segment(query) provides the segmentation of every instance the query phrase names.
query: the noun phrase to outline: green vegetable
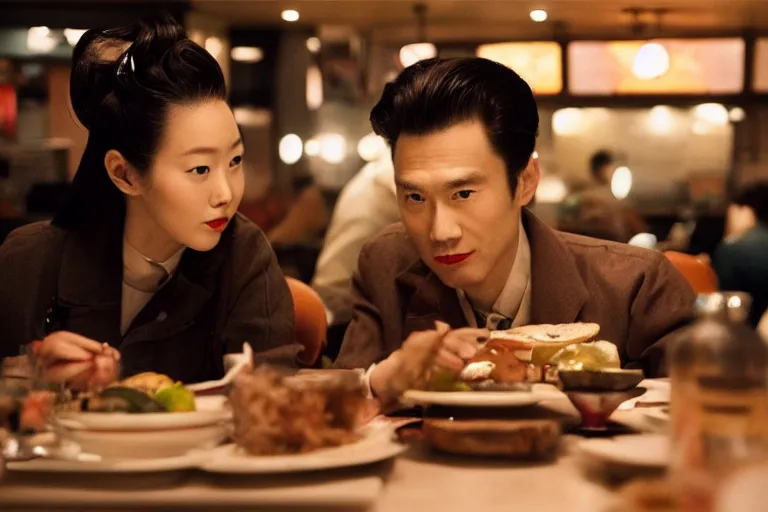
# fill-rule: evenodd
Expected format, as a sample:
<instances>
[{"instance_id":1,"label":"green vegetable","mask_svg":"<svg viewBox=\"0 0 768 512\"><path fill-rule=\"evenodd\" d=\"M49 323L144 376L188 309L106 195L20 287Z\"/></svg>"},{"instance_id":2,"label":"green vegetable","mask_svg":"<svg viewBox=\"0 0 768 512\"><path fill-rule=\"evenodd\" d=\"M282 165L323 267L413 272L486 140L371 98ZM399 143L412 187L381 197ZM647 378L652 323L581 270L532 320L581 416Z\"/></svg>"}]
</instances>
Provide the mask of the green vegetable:
<instances>
[{"instance_id":1,"label":"green vegetable","mask_svg":"<svg viewBox=\"0 0 768 512\"><path fill-rule=\"evenodd\" d=\"M445 371L436 371L431 377L427 386L430 391L454 392L455 391L471 391L471 387L466 382L458 381L454 375Z\"/></svg>"},{"instance_id":2,"label":"green vegetable","mask_svg":"<svg viewBox=\"0 0 768 512\"><path fill-rule=\"evenodd\" d=\"M195 411L195 397L193 392L186 388L180 383L175 384L158 390L154 395L154 399L165 406L168 411L173 412L188 412Z\"/></svg>"},{"instance_id":3,"label":"green vegetable","mask_svg":"<svg viewBox=\"0 0 768 512\"><path fill-rule=\"evenodd\" d=\"M92 411L101 412L155 413L160 412L168 412L168 410L163 404L141 391L132 388L122 387L111 387L104 390L96 397L89 400L88 409Z\"/></svg>"}]
</instances>

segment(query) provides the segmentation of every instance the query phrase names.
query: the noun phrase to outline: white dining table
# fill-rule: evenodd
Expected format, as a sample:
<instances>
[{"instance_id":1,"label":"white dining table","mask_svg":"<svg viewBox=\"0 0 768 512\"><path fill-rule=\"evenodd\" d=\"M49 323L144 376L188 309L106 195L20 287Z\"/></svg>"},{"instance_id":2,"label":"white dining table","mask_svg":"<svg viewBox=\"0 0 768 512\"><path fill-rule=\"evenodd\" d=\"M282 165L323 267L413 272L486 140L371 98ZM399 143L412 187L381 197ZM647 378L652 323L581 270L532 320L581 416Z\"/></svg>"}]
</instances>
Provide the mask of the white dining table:
<instances>
[{"instance_id":1,"label":"white dining table","mask_svg":"<svg viewBox=\"0 0 768 512\"><path fill-rule=\"evenodd\" d=\"M421 443L416 443L394 460L367 467L333 471L327 474L296 475L276 478L231 479L222 475L216 478L196 471L185 472L163 487L121 489L92 487L86 489L73 485L57 483L55 479L31 481L13 478L0 485L0 510L50 510L54 508L113 510L191 509L200 510L367 510L375 512L394 512L432 510L444 512L486 512L518 510L597 512L621 509L615 490L585 472L576 448L580 438L566 434L562 439L560 455L554 461L538 463L470 458L437 454ZM566 399L553 399L540 404L545 408L574 416L575 410ZM641 416L631 409L617 412L613 418L642 429Z\"/></svg>"}]
</instances>

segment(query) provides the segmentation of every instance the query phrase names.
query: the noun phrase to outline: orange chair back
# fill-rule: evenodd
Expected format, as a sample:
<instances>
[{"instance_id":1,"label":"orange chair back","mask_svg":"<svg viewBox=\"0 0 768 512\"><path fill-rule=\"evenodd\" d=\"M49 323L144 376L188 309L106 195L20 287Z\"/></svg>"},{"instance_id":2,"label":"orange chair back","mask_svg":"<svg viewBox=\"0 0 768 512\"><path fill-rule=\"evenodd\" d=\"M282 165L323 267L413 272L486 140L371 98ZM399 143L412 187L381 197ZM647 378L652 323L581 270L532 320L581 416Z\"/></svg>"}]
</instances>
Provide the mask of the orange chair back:
<instances>
[{"instance_id":1,"label":"orange chair back","mask_svg":"<svg viewBox=\"0 0 768 512\"><path fill-rule=\"evenodd\" d=\"M291 292L294 306L295 322L295 341L304 346L304 350L299 356L299 360L303 365L311 366L317 361L326 343L327 329L327 318L325 308L320 297L309 285L291 277L286 277L287 284Z\"/></svg>"},{"instance_id":2,"label":"orange chair back","mask_svg":"<svg viewBox=\"0 0 768 512\"><path fill-rule=\"evenodd\" d=\"M707 258L673 251L667 251L664 253L667 258L681 273L689 283L696 293L710 293L718 291L718 280L715 272Z\"/></svg>"}]
</instances>

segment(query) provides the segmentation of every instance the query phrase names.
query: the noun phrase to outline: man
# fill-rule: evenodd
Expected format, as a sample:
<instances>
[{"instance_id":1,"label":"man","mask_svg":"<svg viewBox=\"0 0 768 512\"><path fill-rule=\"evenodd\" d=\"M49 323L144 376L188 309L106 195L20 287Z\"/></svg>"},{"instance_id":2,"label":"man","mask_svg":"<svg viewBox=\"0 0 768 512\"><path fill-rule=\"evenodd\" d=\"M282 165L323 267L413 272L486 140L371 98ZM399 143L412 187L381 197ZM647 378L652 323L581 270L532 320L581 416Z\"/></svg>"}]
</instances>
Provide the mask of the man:
<instances>
[{"instance_id":1,"label":"man","mask_svg":"<svg viewBox=\"0 0 768 512\"><path fill-rule=\"evenodd\" d=\"M757 182L744 187L736 193L728 208L727 217L726 237L714 254L714 267L719 279L720 288L724 290L748 292L752 297L752 306L749 319L752 326L756 327L768 307L768 263L764 257L768 252L768 182Z\"/></svg>"},{"instance_id":2,"label":"man","mask_svg":"<svg viewBox=\"0 0 768 512\"><path fill-rule=\"evenodd\" d=\"M388 85L371 115L374 131L385 138L392 147L401 223L385 230L362 250L353 284L355 311L335 365L340 368L366 368L372 394L387 402L420 379L410 360L416 359L458 373L488 335L488 329L536 323L596 322L601 325L600 338L616 343L623 365L643 368L649 377L662 374L666 335L691 319L695 295L684 279L660 253L619 244L555 232L523 208L533 199L540 177L538 163L532 159L538 127L538 112L530 87L514 72L499 64L477 58L425 60L404 70L394 83Z\"/></svg>"},{"instance_id":3,"label":"man","mask_svg":"<svg viewBox=\"0 0 768 512\"><path fill-rule=\"evenodd\" d=\"M348 323L351 318L352 307L350 293L350 283L357 264L360 253L365 243L387 226L399 220L399 214L391 156L387 150L380 158L367 164L357 173L343 189L335 205L331 220L317 264L312 286L319 294L332 317L331 322L335 324Z\"/></svg>"},{"instance_id":4,"label":"man","mask_svg":"<svg viewBox=\"0 0 768 512\"><path fill-rule=\"evenodd\" d=\"M635 235L646 231L645 223L626 201L617 199L611 189L611 181L616 168L614 156L608 150L600 150L593 154L590 160L591 183L572 195L565 201L557 227L564 231L619 242L627 242Z\"/></svg>"}]
</instances>

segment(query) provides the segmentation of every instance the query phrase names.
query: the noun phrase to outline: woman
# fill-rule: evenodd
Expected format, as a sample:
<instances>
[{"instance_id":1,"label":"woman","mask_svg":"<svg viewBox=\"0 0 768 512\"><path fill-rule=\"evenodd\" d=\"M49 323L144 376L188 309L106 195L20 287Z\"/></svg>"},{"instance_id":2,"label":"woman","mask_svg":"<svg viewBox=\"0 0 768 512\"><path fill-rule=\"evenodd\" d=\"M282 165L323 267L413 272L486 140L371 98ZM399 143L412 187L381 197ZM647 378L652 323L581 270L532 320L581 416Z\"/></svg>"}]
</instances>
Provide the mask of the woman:
<instances>
[{"instance_id":1,"label":"woman","mask_svg":"<svg viewBox=\"0 0 768 512\"><path fill-rule=\"evenodd\" d=\"M21 345L42 339L36 350L52 379L82 386L114 371L119 357L123 376L145 371L157 371L187 383L222 377L224 353L241 351L245 340L253 346L257 359L292 363L299 348L293 344L293 309L289 290L270 247L260 230L236 212L243 194L243 145L234 117L226 102L224 75L213 57L186 37L182 28L169 18L111 30L86 32L74 49L70 97L76 116L90 133L73 185L69 202L50 224L38 223L14 231L0 249L0 357L18 355Z\"/></svg>"}]
</instances>

